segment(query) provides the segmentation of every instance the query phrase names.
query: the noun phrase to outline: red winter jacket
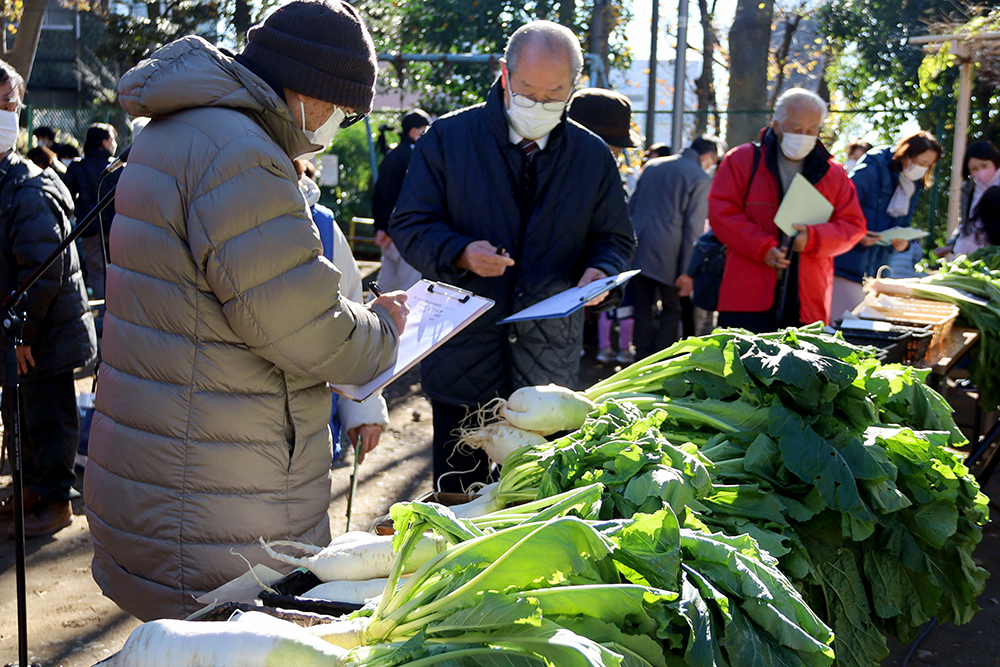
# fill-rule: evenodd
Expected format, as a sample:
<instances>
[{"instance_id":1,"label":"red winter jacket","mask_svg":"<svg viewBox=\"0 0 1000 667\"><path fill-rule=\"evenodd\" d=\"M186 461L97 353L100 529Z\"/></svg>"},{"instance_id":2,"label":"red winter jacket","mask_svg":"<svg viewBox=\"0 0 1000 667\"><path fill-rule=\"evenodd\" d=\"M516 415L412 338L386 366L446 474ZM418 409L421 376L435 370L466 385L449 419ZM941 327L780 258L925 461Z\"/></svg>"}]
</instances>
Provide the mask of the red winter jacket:
<instances>
[{"instance_id":1,"label":"red winter jacket","mask_svg":"<svg viewBox=\"0 0 1000 667\"><path fill-rule=\"evenodd\" d=\"M748 184L754 159L754 144L745 144L730 150L719 166L709 194L709 222L716 235L727 247L726 261L718 302L719 312L762 312L772 309L777 280L775 269L762 262L770 249L778 246L780 231L773 222L782 198L779 182L777 161L778 141L773 130L766 129L761 133L760 160L752 182ZM850 250L866 233L866 223L853 185L842 166L834 161L820 142L804 162L802 173L835 208L830 221L810 228L808 242L799 259L799 319L803 324L821 320L829 324L834 271L833 258Z\"/></svg>"}]
</instances>

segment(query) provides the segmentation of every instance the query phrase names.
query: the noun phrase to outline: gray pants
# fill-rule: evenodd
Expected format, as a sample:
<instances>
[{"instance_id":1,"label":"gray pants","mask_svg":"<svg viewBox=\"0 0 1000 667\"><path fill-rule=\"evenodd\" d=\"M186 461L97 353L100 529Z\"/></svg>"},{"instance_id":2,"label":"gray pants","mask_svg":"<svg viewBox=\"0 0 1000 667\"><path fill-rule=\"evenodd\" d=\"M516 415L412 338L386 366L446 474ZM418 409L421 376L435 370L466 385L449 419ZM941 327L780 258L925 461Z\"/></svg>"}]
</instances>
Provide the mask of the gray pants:
<instances>
[{"instance_id":1,"label":"gray pants","mask_svg":"<svg viewBox=\"0 0 1000 667\"><path fill-rule=\"evenodd\" d=\"M105 283L106 269L104 255L102 251L102 239L100 234L81 237L78 241L82 262L86 272L86 285L91 290L90 300L103 300L105 296Z\"/></svg>"},{"instance_id":2,"label":"gray pants","mask_svg":"<svg viewBox=\"0 0 1000 667\"><path fill-rule=\"evenodd\" d=\"M381 267L378 276L378 286L384 292L399 290L406 290L421 279L421 274L402 258L394 243L391 243L382 250Z\"/></svg>"}]
</instances>

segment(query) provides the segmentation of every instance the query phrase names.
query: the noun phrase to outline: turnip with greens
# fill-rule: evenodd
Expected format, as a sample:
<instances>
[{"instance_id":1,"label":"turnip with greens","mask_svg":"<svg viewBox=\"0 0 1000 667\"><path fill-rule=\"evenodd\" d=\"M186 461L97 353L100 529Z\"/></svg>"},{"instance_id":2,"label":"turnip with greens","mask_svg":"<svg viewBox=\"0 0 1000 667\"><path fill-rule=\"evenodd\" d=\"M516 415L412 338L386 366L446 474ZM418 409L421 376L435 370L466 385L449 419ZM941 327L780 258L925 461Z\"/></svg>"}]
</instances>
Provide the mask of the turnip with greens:
<instances>
[{"instance_id":1,"label":"turnip with greens","mask_svg":"<svg viewBox=\"0 0 1000 667\"><path fill-rule=\"evenodd\" d=\"M587 416L595 407L594 403L584 395L554 384L519 388L505 402L501 402L496 408L496 413L513 426L542 435L550 435L559 431L576 430L582 426Z\"/></svg>"},{"instance_id":2,"label":"turnip with greens","mask_svg":"<svg viewBox=\"0 0 1000 667\"><path fill-rule=\"evenodd\" d=\"M498 421L479 428L464 430L460 437L460 444L465 445L473 449L480 449L484 450L492 462L498 465L502 465L509 454L519 448L543 445L547 442L544 437L536 433L518 428L504 421Z\"/></svg>"}]
</instances>

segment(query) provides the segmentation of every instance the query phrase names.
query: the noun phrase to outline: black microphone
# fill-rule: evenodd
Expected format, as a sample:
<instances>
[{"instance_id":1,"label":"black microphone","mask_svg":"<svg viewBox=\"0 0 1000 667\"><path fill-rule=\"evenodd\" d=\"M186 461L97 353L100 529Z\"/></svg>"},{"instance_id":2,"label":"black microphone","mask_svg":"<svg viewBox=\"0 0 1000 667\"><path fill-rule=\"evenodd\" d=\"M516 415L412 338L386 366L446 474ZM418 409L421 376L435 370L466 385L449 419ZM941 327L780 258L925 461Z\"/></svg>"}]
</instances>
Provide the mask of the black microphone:
<instances>
[{"instance_id":1,"label":"black microphone","mask_svg":"<svg viewBox=\"0 0 1000 667\"><path fill-rule=\"evenodd\" d=\"M108 166L102 174L102 178L122 167L127 163L129 154L132 146L130 145L122 151L118 157Z\"/></svg>"}]
</instances>

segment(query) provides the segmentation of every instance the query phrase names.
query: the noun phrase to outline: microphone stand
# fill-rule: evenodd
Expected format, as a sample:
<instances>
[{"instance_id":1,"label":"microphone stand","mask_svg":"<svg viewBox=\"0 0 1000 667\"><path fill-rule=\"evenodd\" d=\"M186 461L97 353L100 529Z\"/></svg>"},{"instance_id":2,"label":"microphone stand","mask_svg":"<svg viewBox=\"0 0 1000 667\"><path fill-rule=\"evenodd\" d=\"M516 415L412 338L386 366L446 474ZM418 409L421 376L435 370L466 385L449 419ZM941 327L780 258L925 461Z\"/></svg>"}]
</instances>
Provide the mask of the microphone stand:
<instances>
[{"instance_id":1,"label":"microphone stand","mask_svg":"<svg viewBox=\"0 0 1000 667\"><path fill-rule=\"evenodd\" d=\"M82 234L115 198L116 186L104 196L90 213L77 225L57 248L0 305L0 330L4 343L4 392L13 392L15 398L9 447L14 495L15 556L18 640L18 666L28 667L26 591L26 578L23 491L19 414L19 375L16 349L20 345L24 322L20 312L20 303L27 292L38 280Z\"/></svg>"}]
</instances>

